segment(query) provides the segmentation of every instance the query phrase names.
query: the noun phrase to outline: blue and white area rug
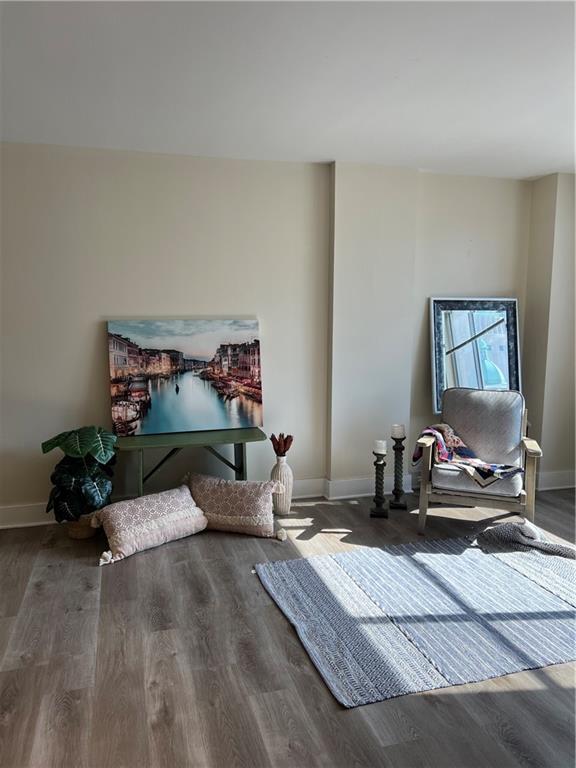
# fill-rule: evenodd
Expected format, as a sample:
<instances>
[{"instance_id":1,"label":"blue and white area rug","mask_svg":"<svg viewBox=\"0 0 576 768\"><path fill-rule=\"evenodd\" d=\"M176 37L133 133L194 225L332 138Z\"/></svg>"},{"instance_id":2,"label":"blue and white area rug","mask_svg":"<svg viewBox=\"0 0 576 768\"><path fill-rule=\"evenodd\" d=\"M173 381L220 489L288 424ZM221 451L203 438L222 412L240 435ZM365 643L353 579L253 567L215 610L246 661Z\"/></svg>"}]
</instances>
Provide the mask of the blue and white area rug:
<instances>
[{"instance_id":1,"label":"blue and white area rug","mask_svg":"<svg viewBox=\"0 0 576 768\"><path fill-rule=\"evenodd\" d=\"M575 560L523 547L495 545L481 547L467 539L449 539L388 547L384 549L361 547L350 552L256 565L256 572L269 593L295 628L303 644L336 699L348 708L411 693L479 681L510 673L575 660Z\"/></svg>"}]
</instances>

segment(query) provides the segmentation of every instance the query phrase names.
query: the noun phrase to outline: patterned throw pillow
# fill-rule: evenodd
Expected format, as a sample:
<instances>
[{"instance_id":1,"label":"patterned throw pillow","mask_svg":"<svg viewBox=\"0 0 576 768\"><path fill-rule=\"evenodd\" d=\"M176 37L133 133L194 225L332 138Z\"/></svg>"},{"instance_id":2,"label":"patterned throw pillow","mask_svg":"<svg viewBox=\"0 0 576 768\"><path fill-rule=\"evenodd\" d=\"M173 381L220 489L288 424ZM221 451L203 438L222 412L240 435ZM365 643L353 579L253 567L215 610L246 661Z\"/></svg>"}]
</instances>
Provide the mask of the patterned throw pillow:
<instances>
[{"instance_id":1,"label":"patterned throw pillow","mask_svg":"<svg viewBox=\"0 0 576 768\"><path fill-rule=\"evenodd\" d=\"M187 478L194 501L201 507L208 521L208 529L248 534L263 537L275 537L272 494L284 491L283 485L277 481L256 482L252 481L235 481L209 476L190 473ZM284 539L281 533L277 538Z\"/></svg>"},{"instance_id":2,"label":"patterned throw pillow","mask_svg":"<svg viewBox=\"0 0 576 768\"><path fill-rule=\"evenodd\" d=\"M187 486L183 485L178 488L125 501L115 503L95 512L91 523L93 527L103 526L111 551L104 551L100 559L100 565L118 561L137 552L163 544L204 530L207 525L207 520L201 509L197 507Z\"/></svg>"}]
</instances>

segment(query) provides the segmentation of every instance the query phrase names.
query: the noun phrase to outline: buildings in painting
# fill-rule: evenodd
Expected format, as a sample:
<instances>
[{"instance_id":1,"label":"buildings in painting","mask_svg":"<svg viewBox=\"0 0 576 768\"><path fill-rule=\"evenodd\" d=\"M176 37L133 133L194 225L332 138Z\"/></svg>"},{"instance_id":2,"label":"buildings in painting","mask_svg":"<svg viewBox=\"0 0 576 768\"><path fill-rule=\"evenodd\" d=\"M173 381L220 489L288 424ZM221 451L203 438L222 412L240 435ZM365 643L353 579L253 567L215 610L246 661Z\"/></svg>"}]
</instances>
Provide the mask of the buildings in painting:
<instances>
[{"instance_id":1,"label":"buildings in painting","mask_svg":"<svg viewBox=\"0 0 576 768\"><path fill-rule=\"evenodd\" d=\"M254 340L253 342L241 345L239 357L239 366L240 374L251 379L257 383L261 382L260 347L259 340Z\"/></svg>"},{"instance_id":2,"label":"buildings in painting","mask_svg":"<svg viewBox=\"0 0 576 768\"><path fill-rule=\"evenodd\" d=\"M163 350L155 349L145 349L141 348L129 338L109 332L108 337L110 376L113 381L120 381L139 376L154 377L174 375L192 369L186 366L184 355L181 351L170 349Z\"/></svg>"},{"instance_id":3,"label":"buildings in painting","mask_svg":"<svg viewBox=\"0 0 576 768\"><path fill-rule=\"evenodd\" d=\"M203 370L206 368L207 364L206 360L194 358L184 357L184 365L185 371L193 371L198 372Z\"/></svg>"},{"instance_id":4,"label":"buildings in painting","mask_svg":"<svg viewBox=\"0 0 576 768\"><path fill-rule=\"evenodd\" d=\"M154 349L144 349L142 352L145 362L145 373L149 376L168 376L172 373L170 355L165 351Z\"/></svg>"},{"instance_id":5,"label":"buildings in painting","mask_svg":"<svg viewBox=\"0 0 576 768\"><path fill-rule=\"evenodd\" d=\"M217 377L228 377L249 380L256 385L261 382L260 344L258 339L242 343L222 343L217 349L213 357L209 362L196 358L186 357L182 351L171 349L163 349L141 348L129 338L118 334L108 333L110 373L112 381L123 381L137 376L154 377L169 376L190 371L200 372L207 369Z\"/></svg>"},{"instance_id":6,"label":"buildings in painting","mask_svg":"<svg viewBox=\"0 0 576 768\"><path fill-rule=\"evenodd\" d=\"M116 380L126 379L130 376L140 375L144 370L145 362L140 347L129 339L119 335L108 333L109 351L109 362L111 379Z\"/></svg>"},{"instance_id":7,"label":"buildings in painting","mask_svg":"<svg viewBox=\"0 0 576 768\"><path fill-rule=\"evenodd\" d=\"M181 351L170 349L168 349L163 351L168 355L170 359L171 373L174 374L183 373L185 370L184 359L184 355Z\"/></svg>"},{"instance_id":8,"label":"buildings in painting","mask_svg":"<svg viewBox=\"0 0 576 768\"><path fill-rule=\"evenodd\" d=\"M250 380L255 384L259 384L261 379L260 348L259 340L241 343L224 343L218 347L214 356L207 366L216 376L227 377L233 377Z\"/></svg>"}]
</instances>

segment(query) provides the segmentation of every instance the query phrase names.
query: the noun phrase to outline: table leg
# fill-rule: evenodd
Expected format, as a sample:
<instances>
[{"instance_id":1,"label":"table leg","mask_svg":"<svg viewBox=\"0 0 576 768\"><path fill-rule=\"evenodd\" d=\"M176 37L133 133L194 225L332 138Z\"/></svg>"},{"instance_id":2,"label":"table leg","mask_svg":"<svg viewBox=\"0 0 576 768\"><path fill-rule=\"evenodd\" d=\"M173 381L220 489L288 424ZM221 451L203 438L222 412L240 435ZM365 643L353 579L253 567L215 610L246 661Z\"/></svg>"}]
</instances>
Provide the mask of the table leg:
<instances>
[{"instance_id":1,"label":"table leg","mask_svg":"<svg viewBox=\"0 0 576 768\"><path fill-rule=\"evenodd\" d=\"M247 480L246 463L246 443L236 443L234 446L234 451L235 477L236 480Z\"/></svg>"},{"instance_id":2,"label":"table leg","mask_svg":"<svg viewBox=\"0 0 576 768\"><path fill-rule=\"evenodd\" d=\"M143 485L144 463L144 450L140 449L138 452L138 496L143 496Z\"/></svg>"},{"instance_id":3,"label":"table leg","mask_svg":"<svg viewBox=\"0 0 576 768\"><path fill-rule=\"evenodd\" d=\"M153 468L149 470L143 478L143 482L145 482L166 462L173 456L180 452L183 448L178 447L170 450Z\"/></svg>"}]
</instances>

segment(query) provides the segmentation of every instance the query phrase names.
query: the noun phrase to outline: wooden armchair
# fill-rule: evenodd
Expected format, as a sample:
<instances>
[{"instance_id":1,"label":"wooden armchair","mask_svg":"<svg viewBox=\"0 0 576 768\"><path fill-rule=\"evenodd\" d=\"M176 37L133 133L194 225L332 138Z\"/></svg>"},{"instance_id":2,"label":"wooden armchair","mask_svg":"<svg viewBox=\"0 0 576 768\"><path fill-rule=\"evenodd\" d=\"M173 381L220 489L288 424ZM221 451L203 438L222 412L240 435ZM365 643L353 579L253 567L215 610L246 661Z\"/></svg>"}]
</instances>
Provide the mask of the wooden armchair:
<instances>
[{"instance_id":1,"label":"wooden armchair","mask_svg":"<svg viewBox=\"0 0 576 768\"><path fill-rule=\"evenodd\" d=\"M524 473L500 479L486 488L481 487L465 472L449 463L433 463L435 437L428 435L423 436L417 441L423 452L421 472L418 532L424 533L429 502L485 507L508 510L534 521L537 461L543 455L537 442L526 437L527 414L523 396L516 391L497 391L455 388L444 390L441 421L450 425L479 458L487 462L523 466Z\"/></svg>"}]
</instances>

